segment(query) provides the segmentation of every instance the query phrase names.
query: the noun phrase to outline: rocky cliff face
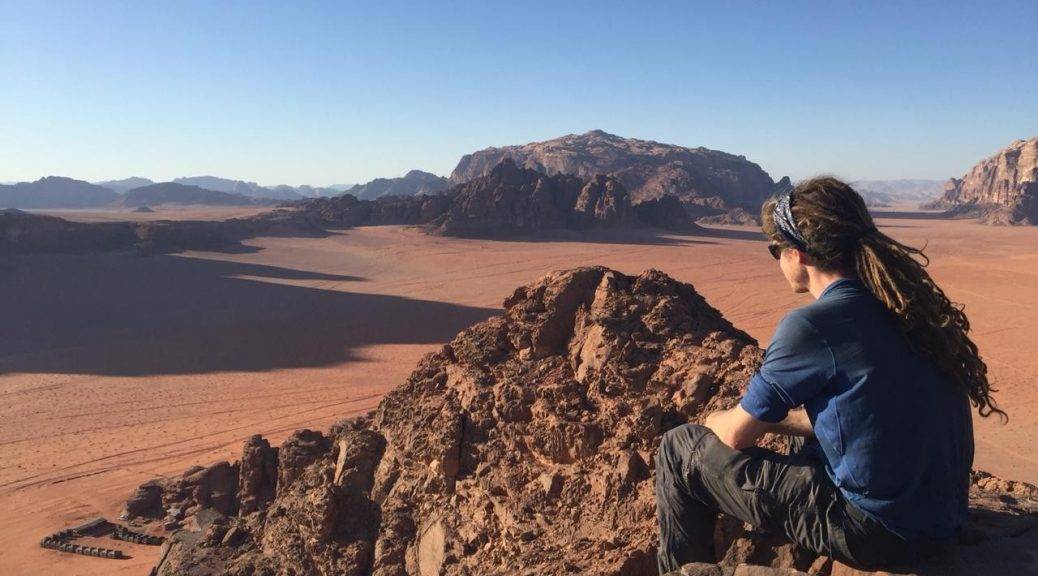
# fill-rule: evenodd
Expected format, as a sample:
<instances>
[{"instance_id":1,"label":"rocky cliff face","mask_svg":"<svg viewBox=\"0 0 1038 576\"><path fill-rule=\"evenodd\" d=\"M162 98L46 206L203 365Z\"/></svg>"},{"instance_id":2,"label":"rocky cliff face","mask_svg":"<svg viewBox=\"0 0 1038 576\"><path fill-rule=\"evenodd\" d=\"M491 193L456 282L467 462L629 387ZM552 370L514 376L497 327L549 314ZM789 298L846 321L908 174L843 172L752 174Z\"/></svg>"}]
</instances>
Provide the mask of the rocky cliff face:
<instances>
[{"instance_id":1,"label":"rocky cliff face","mask_svg":"<svg viewBox=\"0 0 1038 576\"><path fill-rule=\"evenodd\" d=\"M451 174L450 181L457 184L469 181L486 174L505 158L513 158L518 165L551 175L566 174L588 179L597 174L612 175L628 189L634 204L668 194L677 196L680 200L717 198L730 207L742 206L757 210L762 202L773 193L775 184L767 173L744 157L704 148L689 148L656 142L618 137L599 130L595 130L579 135L569 135L551 140L523 145L486 149L464 156Z\"/></svg>"},{"instance_id":2,"label":"rocky cliff face","mask_svg":"<svg viewBox=\"0 0 1038 576\"><path fill-rule=\"evenodd\" d=\"M443 215L431 222L432 231L440 234L456 236L513 234L553 229L613 228L639 225L626 190L620 182L613 178L597 175L586 182L579 178L560 174L549 176L534 170L517 166L512 160L506 158L486 174L451 189L447 194L450 199L450 207Z\"/></svg>"},{"instance_id":3,"label":"rocky cliff face","mask_svg":"<svg viewBox=\"0 0 1038 576\"><path fill-rule=\"evenodd\" d=\"M977 215L988 223L1001 224L1038 224L1038 137L1027 140L1017 140L997 154L978 163L960 179L951 178L945 186L944 194L933 206L952 210L967 215Z\"/></svg>"},{"instance_id":4,"label":"rocky cliff face","mask_svg":"<svg viewBox=\"0 0 1038 576\"><path fill-rule=\"evenodd\" d=\"M325 226L334 227L349 227L373 225L414 225L425 224L444 213L450 205L449 199L440 195L396 196L386 196L373 200L362 200L348 193L336 197L310 199L297 204L299 212L306 217L311 217Z\"/></svg>"},{"instance_id":5,"label":"rocky cliff face","mask_svg":"<svg viewBox=\"0 0 1038 576\"><path fill-rule=\"evenodd\" d=\"M654 270L630 277L598 266L557 272L516 290L504 303L505 313L464 330L438 352L425 356L408 379L366 417L341 421L325 434L300 430L277 449L256 436L246 441L241 461L190 469L181 477L144 484L127 504L127 516L142 522L161 517L169 529L177 529L156 571L161 574L433 576L443 574L547 574L654 575L656 535L653 489L653 456L664 431L735 403L763 353L753 339L730 324L691 287ZM974 488L984 510L976 512L974 542L1008 542L1038 526L1038 490L978 474ZM714 542L727 574L736 563L749 562L828 573L832 566L773 538L750 534L739 523L722 522Z\"/></svg>"}]
</instances>

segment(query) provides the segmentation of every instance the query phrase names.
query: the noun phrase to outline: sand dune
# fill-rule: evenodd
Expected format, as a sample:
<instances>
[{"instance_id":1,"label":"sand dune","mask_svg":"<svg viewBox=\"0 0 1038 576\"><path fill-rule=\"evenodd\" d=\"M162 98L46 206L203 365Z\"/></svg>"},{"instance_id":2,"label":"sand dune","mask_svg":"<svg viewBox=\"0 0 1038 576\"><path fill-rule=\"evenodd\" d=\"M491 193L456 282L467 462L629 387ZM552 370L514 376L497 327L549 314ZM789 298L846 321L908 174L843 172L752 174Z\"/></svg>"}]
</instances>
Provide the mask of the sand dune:
<instances>
[{"instance_id":1,"label":"sand dune","mask_svg":"<svg viewBox=\"0 0 1038 576\"><path fill-rule=\"evenodd\" d=\"M0 526L0 565L15 574L144 574L155 558L155 548L120 546L134 558L116 562L40 550L35 543L46 533L94 515L117 516L122 501L137 484L149 478L180 472L191 464L235 457L245 437L262 432L276 443L297 427L325 427L336 418L370 410L385 391L401 383L419 358L464 327L494 313L511 290L551 270L598 263L632 274L653 267L692 284L735 324L766 344L781 314L811 297L790 293L755 229L730 227L699 236L634 234L564 235L538 241L494 241L435 238L399 226L355 229L323 238L266 238L247 241L257 251L140 257L135 255L29 256L0 259L0 310L9 327L0 337L0 511L6 522ZM886 231L904 242L928 245L934 275L953 299L964 304L1011 423L977 419L977 466L1008 478L1038 481L1038 458L1030 454L1030 440L1038 429L1036 395L1029 384L1038 378L1038 356L1030 350L1038 335L1038 228L998 228L902 213L880 221Z\"/></svg>"}]
</instances>

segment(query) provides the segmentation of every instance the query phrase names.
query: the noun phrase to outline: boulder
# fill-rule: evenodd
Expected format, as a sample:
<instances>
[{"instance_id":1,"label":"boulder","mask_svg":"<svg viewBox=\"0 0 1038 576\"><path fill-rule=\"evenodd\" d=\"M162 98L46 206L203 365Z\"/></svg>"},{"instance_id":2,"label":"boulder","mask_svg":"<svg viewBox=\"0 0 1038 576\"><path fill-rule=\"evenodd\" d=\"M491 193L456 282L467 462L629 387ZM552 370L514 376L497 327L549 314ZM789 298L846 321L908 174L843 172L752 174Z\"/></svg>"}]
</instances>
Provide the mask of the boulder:
<instances>
[{"instance_id":1,"label":"boulder","mask_svg":"<svg viewBox=\"0 0 1038 576\"><path fill-rule=\"evenodd\" d=\"M267 505L273 498L276 490L278 466L276 450L271 447L268 441L258 435L254 435L245 441L242 452L239 487L240 513L244 515L265 509Z\"/></svg>"}]
</instances>

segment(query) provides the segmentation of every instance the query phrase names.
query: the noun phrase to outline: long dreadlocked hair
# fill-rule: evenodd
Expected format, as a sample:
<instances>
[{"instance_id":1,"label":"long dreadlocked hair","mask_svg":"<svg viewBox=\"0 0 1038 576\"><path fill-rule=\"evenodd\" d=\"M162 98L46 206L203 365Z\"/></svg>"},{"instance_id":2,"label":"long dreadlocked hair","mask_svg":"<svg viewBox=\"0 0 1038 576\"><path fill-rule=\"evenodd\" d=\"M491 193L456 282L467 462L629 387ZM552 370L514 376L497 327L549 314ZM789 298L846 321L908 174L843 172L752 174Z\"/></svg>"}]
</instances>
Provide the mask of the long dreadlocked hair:
<instances>
[{"instance_id":1,"label":"long dreadlocked hair","mask_svg":"<svg viewBox=\"0 0 1038 576\"><path fill-rule=\"evenodd\" d=\"M984 418L995 412L1005 421L1009 417L997 405L991 394L996 390L989 385L986 363L979 356L977 345L968 337L970 325L961 305L953 304L925 270L930 260L921 250L898 242L877 229L861 196L847 184L833 177L819 177L800 183L793 192L792 212L797 227L806 241L808 254L819 269L855 272L865 286L892 314L913 349L934 363L958 388L967 393L972 403ZM777 230L774 218L775 198L762 207L762 229L768 237L787 247L791 247Z\"/></svg>"}]
</instances>

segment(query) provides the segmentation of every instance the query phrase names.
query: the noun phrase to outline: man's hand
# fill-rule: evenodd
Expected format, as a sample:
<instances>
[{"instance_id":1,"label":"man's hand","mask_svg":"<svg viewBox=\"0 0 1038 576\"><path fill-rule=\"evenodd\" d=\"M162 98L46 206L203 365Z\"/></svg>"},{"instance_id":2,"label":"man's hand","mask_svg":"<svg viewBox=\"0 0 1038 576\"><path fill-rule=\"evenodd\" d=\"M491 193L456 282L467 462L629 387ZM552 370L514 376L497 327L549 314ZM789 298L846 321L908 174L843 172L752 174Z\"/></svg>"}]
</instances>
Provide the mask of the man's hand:
<instances>
[{"instance_id":1,"label":"man's hand","mask_svg":"<svg viewBox=\"0 0 1038 576\"><path fill-rule=\"evenodd\" d=\"M783 421L776 423L770 423L759 420L748 413L737 404L735 407L729 410L714 412L706 417L703 424L714 432L725 444L734 449L739 450L755 445L758 439L766 432L809 437L813 437L813 429L806 413L803 409L791 411Z\"/></svg>"}]
</instances>

